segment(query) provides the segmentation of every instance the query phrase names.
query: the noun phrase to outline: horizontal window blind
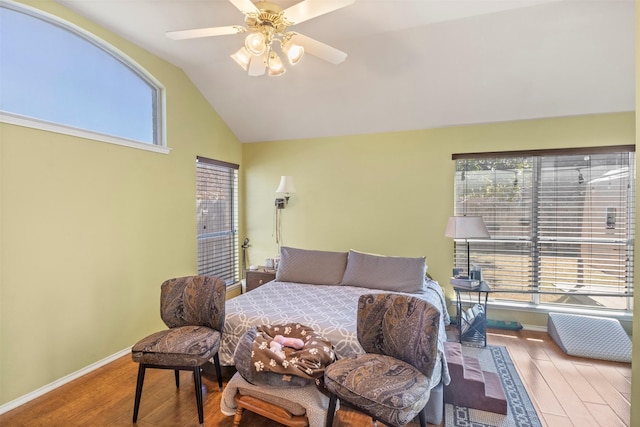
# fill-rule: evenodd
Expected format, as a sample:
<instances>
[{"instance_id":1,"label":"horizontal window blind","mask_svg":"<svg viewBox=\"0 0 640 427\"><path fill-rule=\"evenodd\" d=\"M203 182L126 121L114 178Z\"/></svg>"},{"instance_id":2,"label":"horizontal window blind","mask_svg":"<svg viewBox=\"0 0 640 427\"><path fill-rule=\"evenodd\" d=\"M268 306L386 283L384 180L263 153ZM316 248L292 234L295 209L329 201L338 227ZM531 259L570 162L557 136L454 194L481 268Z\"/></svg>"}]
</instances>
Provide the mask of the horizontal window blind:
<instances>
[{"instance_id":1,"label":"horizontal window blind","mask_svg":"<svg viewBox=\"0 0 640 427\"><path fill-rule=\"evenodd\" d=\"M555 295L542 302L596 305L607 305L607 300L590 296L632 296L634 220L634 152L625 150L617 152L602 150L571 152L537 153L520 157L510 154L504 157L466 156L456 159L455 192L455 215L482 215L491 235L491 240L470 240L470 262L482 268L484 279L490 283L493 289L504 293L496 298L523 300L521 293ZM455 265L466 269L466 241L456 242ZM613 308L627 308L619 303ZM576 294L587 298L575 298Z\"/></svg>"},{"instance_id":2,"label":"horizontal window blind","mask_svg":"<svg viewBox=\"0 0 640 427\"><path fill-rule=\"evenodd\" d=\"M224 280L228 285L239 281L238 263L238 165L200 157L196 158L196 177L198 264L198 275L212 275Z\"/></svg>"}]
</instances>

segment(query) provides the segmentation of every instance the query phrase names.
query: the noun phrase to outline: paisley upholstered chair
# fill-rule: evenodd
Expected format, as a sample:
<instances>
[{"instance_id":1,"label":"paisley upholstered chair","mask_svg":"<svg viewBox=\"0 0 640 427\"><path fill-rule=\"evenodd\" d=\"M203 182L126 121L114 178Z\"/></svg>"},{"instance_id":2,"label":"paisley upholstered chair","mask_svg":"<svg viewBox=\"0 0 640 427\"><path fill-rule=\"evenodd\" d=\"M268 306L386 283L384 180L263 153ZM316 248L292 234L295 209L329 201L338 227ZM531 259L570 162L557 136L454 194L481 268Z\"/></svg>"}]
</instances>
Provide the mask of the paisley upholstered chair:
<instances>
[{"instance_id":1,"label":"paisley upholstered chair","mask_svg":"<svg viewBox=\"0 0 640 427\"><path fill-rule=\"evenodd\" d=\"M225 316L226 285L223 280L209 276L191 276L166 280L161 287L161 318L169 329L157 332L141 340L132 347L132 361L139 363L139 367L133 415L133 423L137 420L146 368L167 369L174 370L176 387L179 387L179 370L193 371L199 422L203 423L203 412L201 370L203 365L213 358L220 390L222 390L222 379L218 353Z\"/></svg>"},{"instance_id":2,"label":"paisley upholstered chair","mask_svg":"<svg viewBox=\"0 0 640 427\"><path fill-rule=\"evenodd\" d=\"M418 416L422 427L426 426L426 415L423 410L430 396L430 378L436 361L440 312L434 307L422 299L406 295L385 293L362 295L358 300L357 337L366 353L349 358L341 359L326 367L324 378L326 387L331 394L326 425L332 426L337 399L348 403L366 414L391 426L404 426Z\"/></svg>"}]
</instances>

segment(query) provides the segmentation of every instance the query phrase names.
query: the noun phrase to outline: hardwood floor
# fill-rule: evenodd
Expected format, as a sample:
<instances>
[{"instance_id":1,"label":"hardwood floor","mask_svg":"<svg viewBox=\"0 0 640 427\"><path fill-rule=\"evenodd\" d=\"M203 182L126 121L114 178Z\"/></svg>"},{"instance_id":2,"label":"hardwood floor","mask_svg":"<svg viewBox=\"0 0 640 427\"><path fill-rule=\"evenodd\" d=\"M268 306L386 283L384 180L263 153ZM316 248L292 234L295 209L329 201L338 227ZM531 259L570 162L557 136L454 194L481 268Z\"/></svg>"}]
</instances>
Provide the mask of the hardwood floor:
<instances>
[{"instance_id":1,"label":"hardwood floor","mask_svg":"<svg viewBox=\"0 0 640 427\"><path fill-rule=\"evenodd\" d=\"M488 344L506 346L544 426L552 427L559 426L605 426L630 426L630 398L631 364L577 358L565 355L547 334L538 332L489 330ZM129 356L125 356L87 375L0 416L0 426L130 426L132 414L137 368ZM192 376L185 372L181 373L181 388L175 389L172 371L158 370L147 370L137 426L198 426ZM215 378L207 375L203 380L205 408L205 426L231 427L233 418L222 415L219 411L220 394ZM336 425L357 427L370 425L370 419L352 411L338 411ZM270 427L278 424L246 411L241 426L256 427Z\"/></svg>"},{"instance_id":2,"label":"hardwood floor","mask_svg":"<svg viewBox=\"0 0 640 427\"><path fill-rule=\"evenodd\" d=\"M488 333L488 344L506 346L543 425L549 427L630 426L630 418L631 364L580 358L566 355L546 333L521 331L515 332L493 330Z\"/></svg>"}]
</instances>

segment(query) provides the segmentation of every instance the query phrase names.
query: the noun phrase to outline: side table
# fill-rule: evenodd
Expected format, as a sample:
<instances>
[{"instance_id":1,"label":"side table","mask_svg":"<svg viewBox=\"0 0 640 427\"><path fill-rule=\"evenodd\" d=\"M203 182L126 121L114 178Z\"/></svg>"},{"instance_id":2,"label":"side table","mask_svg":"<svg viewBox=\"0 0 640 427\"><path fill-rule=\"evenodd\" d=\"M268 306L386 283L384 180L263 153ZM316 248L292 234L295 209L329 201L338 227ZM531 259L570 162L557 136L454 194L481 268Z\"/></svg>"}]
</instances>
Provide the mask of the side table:
<instances>
[{"instance_id":1,"label":"side table","mask_svg":"<svg viewBox=\"0 0 640 427\"><path fill-rule=\"evenodd\" d=\"M263 266L259 266L257 270L245 270L246 284L246 292L253 290L266 283L275 279L276 273L274 269L270 269Z\"/></svg>"},{"instance_id":2,"label":"side table","mask_svg":"<svg viewBox=\"0 0 640 427\"><path fill-rule=\"evenodd\" d=\"M457 329L460 343L469 343L486 347L486 341L487 307L488 296L493 290L483 280L478 287L472 288L453 286L456 296ZM462 294L467 295L467 299L463 301ZM473 294L477 294L477 303L476 301Z\"/></svg>"}]
</instances>

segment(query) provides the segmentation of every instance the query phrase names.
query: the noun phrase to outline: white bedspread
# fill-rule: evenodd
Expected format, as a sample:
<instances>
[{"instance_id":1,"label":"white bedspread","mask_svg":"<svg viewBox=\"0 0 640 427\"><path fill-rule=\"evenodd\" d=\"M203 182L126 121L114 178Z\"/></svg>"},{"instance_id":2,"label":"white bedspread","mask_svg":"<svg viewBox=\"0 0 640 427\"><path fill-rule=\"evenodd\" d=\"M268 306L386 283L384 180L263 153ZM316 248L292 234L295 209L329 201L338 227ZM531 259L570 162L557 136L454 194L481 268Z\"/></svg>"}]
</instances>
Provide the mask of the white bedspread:
<instances>
[{"instance_id":1,"label":"white bedspread","mask_svg":"<svg viewBox=\"0 0 640 427\"><path fill-rule=\"evenodd\" d=\"M338 358L347 357L364 352L357 339L356 331L357 317L357 302L360 295L370 293L380 293L385 291L349 286L315 285L284 282L270 282L258 288L227 301L225 323L219 355L221 364L227 366L234 365L233 354L240 339L245 332L252 327L265 324L270 325L297 322L311 327L333 343ZM440 310L442 323L439 332L439 351L438 358L431 381L431 386L435 387L442 380L446 386L450 381L449 373L444 354L444 343L446 339L445 325L449 324L450 319L446 309L446 304L442 290L436 281L426 280L423 292L418 294L409 294L424 299Z\"/></svg>"}]
</instances>

